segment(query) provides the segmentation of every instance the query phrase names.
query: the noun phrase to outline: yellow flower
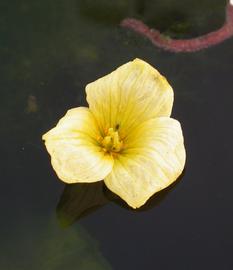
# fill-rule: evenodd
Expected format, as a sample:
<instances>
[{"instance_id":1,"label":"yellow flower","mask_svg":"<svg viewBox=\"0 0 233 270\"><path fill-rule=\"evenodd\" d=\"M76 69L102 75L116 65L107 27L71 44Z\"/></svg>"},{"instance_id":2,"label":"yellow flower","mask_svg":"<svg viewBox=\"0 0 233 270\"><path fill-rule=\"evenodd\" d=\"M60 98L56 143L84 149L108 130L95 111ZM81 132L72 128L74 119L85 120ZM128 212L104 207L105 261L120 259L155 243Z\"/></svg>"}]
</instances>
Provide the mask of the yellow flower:
<instances>
[{"instance_id":1,"label":"yellow flower","mask_svg":"<svg viewBox=\"0 0 233 270\"><path fill-rule=\"evenodd\" d=\"M87 85L86 91L89 108L80 107L69 110L66 114L58 123L56 127L52 129L43 136L48 151L51 156L51 163L59 178L67 183L92 182L103 180L109 189L118 195L134 208L142 206L152 195L173 183L182 172L185 164L185 151L181 127L178 121L170 118L173 102L173 90L164 77L155 69L147 63L139 59L134 60L121 66L111 73Z\"/></svg>"}]
</instances>

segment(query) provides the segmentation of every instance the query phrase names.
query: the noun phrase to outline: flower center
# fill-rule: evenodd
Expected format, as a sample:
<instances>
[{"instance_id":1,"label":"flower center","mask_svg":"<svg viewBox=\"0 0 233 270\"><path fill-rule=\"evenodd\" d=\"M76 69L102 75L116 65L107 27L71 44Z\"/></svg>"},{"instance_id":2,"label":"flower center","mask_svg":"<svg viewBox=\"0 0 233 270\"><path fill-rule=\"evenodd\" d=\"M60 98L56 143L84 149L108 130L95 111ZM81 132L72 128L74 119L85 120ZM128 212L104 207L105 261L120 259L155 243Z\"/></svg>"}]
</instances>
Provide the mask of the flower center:
<instances>
[{"instance_id":1,"label":"flower center","mask_svg":"<svg viewBox=\"0 0 233 270\"><path fill-rule=\"evenodd\" d=\"M103 148L104 151L109 152L118 152L122 149L123 143L122 139L121 141L120 139L118 131L114 131L114 129L113 128L109 128L105 137L102 139L101 144Z\"/></svg>"}]
</instances>

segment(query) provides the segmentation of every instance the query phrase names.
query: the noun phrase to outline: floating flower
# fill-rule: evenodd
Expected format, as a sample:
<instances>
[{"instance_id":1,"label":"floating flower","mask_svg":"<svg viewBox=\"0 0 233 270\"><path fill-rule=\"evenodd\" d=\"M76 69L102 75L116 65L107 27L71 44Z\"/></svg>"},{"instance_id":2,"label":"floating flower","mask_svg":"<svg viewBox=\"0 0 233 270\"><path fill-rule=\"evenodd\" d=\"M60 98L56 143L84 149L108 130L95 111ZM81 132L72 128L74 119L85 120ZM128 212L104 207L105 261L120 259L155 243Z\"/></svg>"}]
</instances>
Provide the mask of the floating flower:
<instances>
[{"instance_id":1,"label":"floating flower","mask_svg":"<svg viewBox=\"0 0 233 270\"><path fill-rule=\"evenodd\" d=\"M170 118L173 102L173 90L164 77L155 69L147 63L139 59L134 60L123 65L111 73L87 85L86 90L89 108L80 107L69 110L66 114L58 123L56 127L52 129L43 136L48 151L51 156L51 163L59 178L67 183L92 182L103 180L110 190L118 195L132 207L137 208L141 206L155 193L165 188L174 182L183 170L185 162L185 151L181 127L178 121Z\"/></svg>"}]
</instances>

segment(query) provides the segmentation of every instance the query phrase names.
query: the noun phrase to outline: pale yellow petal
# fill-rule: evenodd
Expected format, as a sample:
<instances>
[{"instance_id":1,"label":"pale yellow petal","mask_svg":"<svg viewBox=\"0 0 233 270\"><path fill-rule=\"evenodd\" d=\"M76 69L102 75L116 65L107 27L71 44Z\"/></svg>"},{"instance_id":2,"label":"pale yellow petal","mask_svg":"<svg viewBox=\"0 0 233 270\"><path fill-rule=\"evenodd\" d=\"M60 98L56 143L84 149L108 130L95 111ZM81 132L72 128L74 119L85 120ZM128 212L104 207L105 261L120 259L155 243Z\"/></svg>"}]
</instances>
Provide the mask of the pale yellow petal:
<instances>
[{"instance_id":1,"label":"pale yellow petal","mask_svg":"<svg viewBox=\"0 0 233 270\"><path fill-rule=\"evenodd\" d=\"M139 124L154 117L165 116L170 116L173 103L173 90L164 77L155 69L147 63L139 59L134 59L136 60L126 63L111 73L91 83L86 86L87 99L90 109L95 116L102 130L106 130L111 127L113 128L120 127L118 128L122 136Z\"/></svg>"},{"instance_id":2,"label":"pale yellow petal","mask_svg":"<svg viewBox=\"0 0 233 270\"><path fill-rule=\"evenodd\" d=\"M69 110L65 116L58 122L57 126L45 134L43 138L48 151L51 156L51 163L59 178L67 183L88 182L93 182L101 180L111 171L113 164L113 160L111 156L103 152L97 141L98 137L100 134L95 120L88 108L80 107Z\"/></svg>"},{"instance_id":3,"label":"pale yellow petal","mask_svg":"<svg viewBox=\"0 0 233 270\"><path fill-rule=\"evenodd\" d=\"M110 190L117 194L133 208L137 208L141 206L155 193L165 188L174 182L182 172L185 164L185 151L181 127L178 121L167 117L159 117L161 118L152 119L145 122L136 128L134 133L127 137L125 149L120 156L115 160L113 170L105 179L105 183Z\"/></svg>"}]
</instances>

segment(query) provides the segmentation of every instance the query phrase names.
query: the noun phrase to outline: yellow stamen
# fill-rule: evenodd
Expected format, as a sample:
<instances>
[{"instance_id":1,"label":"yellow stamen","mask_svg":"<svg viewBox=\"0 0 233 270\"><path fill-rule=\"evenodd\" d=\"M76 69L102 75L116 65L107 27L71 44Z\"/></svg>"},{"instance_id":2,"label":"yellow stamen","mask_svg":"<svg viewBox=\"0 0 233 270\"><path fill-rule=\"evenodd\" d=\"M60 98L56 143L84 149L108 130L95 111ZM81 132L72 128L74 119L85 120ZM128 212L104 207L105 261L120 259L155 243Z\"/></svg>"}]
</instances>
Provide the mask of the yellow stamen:
<instances>
[{"instance_id":1,"label":"yellow stamen","mask_svg":"<svg viewBox=\"0 0 233 270\"><path fill-rule=\"evenodd\" d=\"M104 151L109 152L118 152L122 149L123 143L122 139L121 141L120 139L118 131L114 131L114 129L113 128L109 128L105 137L102 139L101 144L103 148Z\"/></svg>"}]
</instances>

